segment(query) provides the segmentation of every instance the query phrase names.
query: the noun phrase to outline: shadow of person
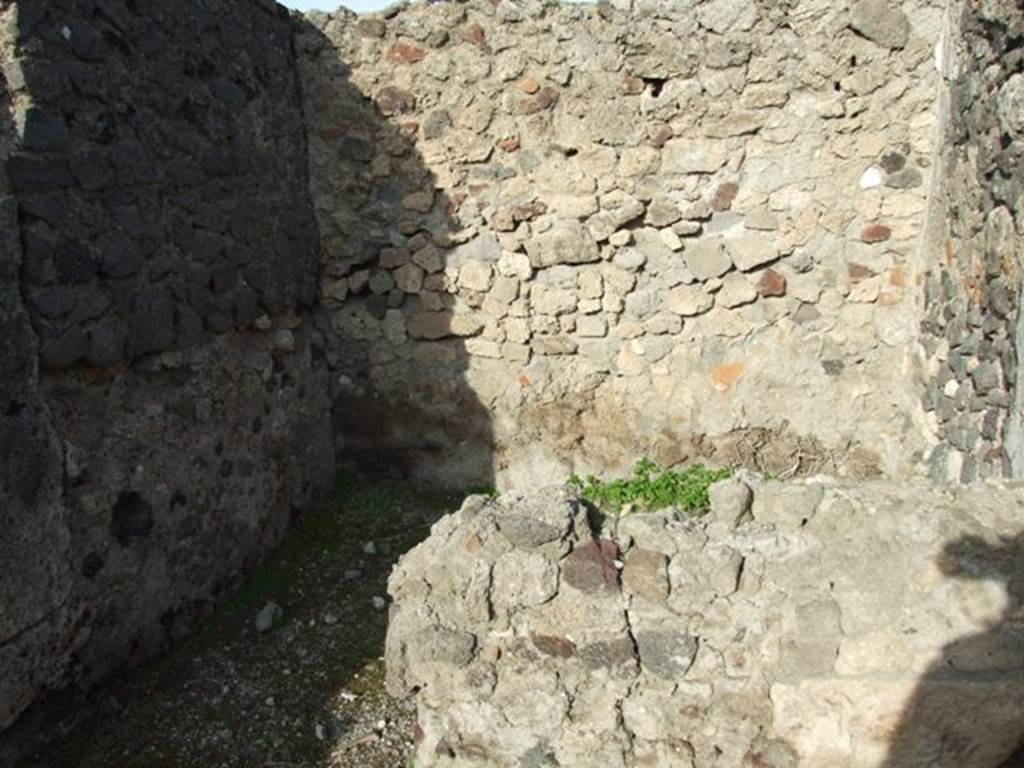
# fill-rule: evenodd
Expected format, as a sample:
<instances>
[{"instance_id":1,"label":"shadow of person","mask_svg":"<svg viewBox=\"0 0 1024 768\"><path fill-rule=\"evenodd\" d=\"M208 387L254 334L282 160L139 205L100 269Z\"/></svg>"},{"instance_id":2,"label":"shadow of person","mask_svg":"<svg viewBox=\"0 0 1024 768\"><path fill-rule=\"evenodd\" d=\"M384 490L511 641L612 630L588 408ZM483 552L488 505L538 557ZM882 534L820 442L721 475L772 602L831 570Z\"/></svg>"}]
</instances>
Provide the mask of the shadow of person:
<instances>
[{"instance_id":1,"label":"shadow of person","mask_svg":"<svg viewBox=\"0 0 1024 768\"><path fill-rule=\"evenodd\" d=\"M1007 602L1001 617L982 632L959 639L943 647L941 655L921 679L894 732L884 768L1019 768L1024 765L1024 533L1008 539L1002 538L993 543L971 535L946 545L938 563L944 575L957 579L996 581L1005 585Z\"/></svg>"},{"instance_id":2,"label":"shadow of person","mask_svg":"<svg viewBox=\"0 0 1024 768\"><path fill-rule=\"evenodd\" d=\"M351 56L366 56L367 45L383 48L383 21L340 11L330 16L319 14L295 19L301 85L305 100L311 191L322 236L322 307L317 320L332 378L333 421L338 459L368 470L389 469L433 486L451 488L494 485L493 440L490 414L468 381L471 369L489 363L467 353L467 345L478 344L491 358L500 353L499 321L480 312L501 251L495 238L480 234L462 204L467 195L452 191L461 181L448 178L446 192L417 147L428 138L436 149L457 118L400 80L374 80L361 73L361 85L354 84ZM472 262L477 283L466 292L459 269Z\"/></svg>"}]
</instances>

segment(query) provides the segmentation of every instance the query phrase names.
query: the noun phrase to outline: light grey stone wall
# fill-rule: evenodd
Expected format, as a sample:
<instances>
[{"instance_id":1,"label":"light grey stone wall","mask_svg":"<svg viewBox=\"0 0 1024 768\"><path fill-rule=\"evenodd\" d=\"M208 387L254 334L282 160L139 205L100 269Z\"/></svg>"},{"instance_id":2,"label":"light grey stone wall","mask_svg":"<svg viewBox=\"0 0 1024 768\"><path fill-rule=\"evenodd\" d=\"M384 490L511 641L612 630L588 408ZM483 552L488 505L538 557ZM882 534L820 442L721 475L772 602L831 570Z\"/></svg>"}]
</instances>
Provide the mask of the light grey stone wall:
<instances>
[{"instance_id":1,"label":"light grey stone wall","mask_svg":"<svg viewBox=\"0 0 1024 768\"><path fill-rule=\"evenodd\" d=\"M919 481L901 483L812 481L786 484L746 478L712 486L710 515L693 521L671 511L598 520L581 501L561 488L508 493L494 500L476 495L434 527L430 537L401 560L389 582L392 604L387 649L389 691L416 696L419 720L416 764L425 768L550 766L780 768L823 765L838 768L993 768L1019 765L1024 702L1024 579L1024 527L1021 488L991 483L950 491Z\"/></svg>"},{"instance_id":2,"label":"light grey stone wall","mask_svg":"<svg viewBox=\"0 0 1024 768\"><path fill-rule=\"evenodd\" d=\"M934 59L944 24L943 3L924 0L890 5L870 2L644 2L552 7L537 0L416 4L374 16L310 14L299 36L300 64L309 119L310 183L324 241L321 328L335 376L332 395L339 403L360 402L369 422L336 421L342 450L386 447L431 474L495 475L501 485L561 479L570 471L619 470L642 454L667 464L700 457L780 471L823 471L853 476L906 475L923 459L928 443L915 360L917 274L912 268L921 241L936 151L939 81Z\"/></svg>"}]
</instances>

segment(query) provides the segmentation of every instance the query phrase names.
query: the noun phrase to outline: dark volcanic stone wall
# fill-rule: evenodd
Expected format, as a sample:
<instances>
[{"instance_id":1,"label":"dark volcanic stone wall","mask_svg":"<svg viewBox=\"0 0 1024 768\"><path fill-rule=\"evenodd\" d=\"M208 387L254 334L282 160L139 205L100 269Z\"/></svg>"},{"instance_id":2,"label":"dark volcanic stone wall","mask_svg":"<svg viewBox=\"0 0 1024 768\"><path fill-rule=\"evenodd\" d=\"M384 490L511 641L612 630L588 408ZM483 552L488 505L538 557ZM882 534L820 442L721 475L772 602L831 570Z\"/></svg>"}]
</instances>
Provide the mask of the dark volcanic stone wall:
<instances>
[{"instance_id":1,"label":"dark volcanic stone wall","mask_svg":"<svg viewBox=\"0 0 1024 768\"><path fill-rule=\"evenodd\" d=\"M89 0L20 0L19 11L20 56L6 68L8 85L18 90L12 119L22 149L9 163L10 186L19 199L24 253L23 275L30 314L40 336L42 363L59 369L83 360L100 367L193 343L208 335L251 325L261 312L275 313L314 300L318 234L305 198L301 110L291 66L289 27L276 13L251 2L93 2Z\"/></svg>"},{"instance_id":2,"label":"dark volcanic stone wall","mask_svg":"<svg viewBox=\"0 0 1024 768\"><path fill-rule=\"evenodd\" d=\"M1019 407L1011 402L1017 387L1016 329L1024 253L1024 89L1024 4L1019 0L996 0L977 4L953 4L953 49L947 53L952 79L951 112L942 162L943 182L932 203L945 209L946 220L940 229L947 237L932 244L932 267L924 281L922 338L929 365L925 400L939 443L929 456L930 473L935 480L963 481L1024 471Z\"/></svg>"},{"instance_id":3,"label":"dark volcanic stone wall","mask_svg":"<svg viewBox=\"0 0 1024 768\"><path fill-rule=\"evenodd\" d=\"M8 0L0 2L0 63L5 81L0 186L0 636L0 762L18 735L7 728L47 691L86 688L124 665L150 656L189 628L283 532L292 514L317 496L333 476L333 445L323 414L329 412L325 371L304 315L317 295L318 232L307 189L306 149L288 12L258 0Z\"/></svg>"}]
</instances>

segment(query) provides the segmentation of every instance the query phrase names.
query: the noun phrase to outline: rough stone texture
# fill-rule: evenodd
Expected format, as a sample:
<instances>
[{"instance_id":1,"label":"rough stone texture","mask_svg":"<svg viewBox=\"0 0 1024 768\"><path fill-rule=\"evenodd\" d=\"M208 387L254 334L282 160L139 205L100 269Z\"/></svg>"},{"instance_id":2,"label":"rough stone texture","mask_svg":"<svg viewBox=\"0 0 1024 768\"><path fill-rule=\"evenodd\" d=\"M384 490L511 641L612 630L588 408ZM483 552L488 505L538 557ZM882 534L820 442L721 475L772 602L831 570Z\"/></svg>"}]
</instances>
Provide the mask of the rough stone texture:
<instances>
[{"instance_id":1,"label":"rough stone texture","mask_svg":"<svg viewBox=\"0 0 1024 768\"><path fill-rule=\"evenodd\" d=\"M392 603L387 649L389 691L396 695L416 694L419 720L417 766L674 766L900 768L995 768L1011 755L1024 739L1024 643L1021 639L1024 544L1020 487L991 484L948 492L923 483L765 482L747 478L712 488L713 516L685 520L672 511L606 520L601 531L583 502L560 488L467 499L460 510L437 523L428 539L402 559L389 581ZM736 513L751 505L754 517Z\"/></svg>"},{"instance_id":2,"label":"rough stone texture","mask_svg":"<svg viewBox=\"0 0 1024 768\"><path fill-rule=\"evenodd\" d=\"M921 340L923 399L934 444L927 456L928 470L936 481L969 482L979 477L1024 474L1024 431L1021 427L1020 373L1016 350L1021 338L1019 304L1024 246L1024 141L1009 115L1021 103L1013 97L1024 61L1018 38L1024 25L1024 8L1012 2L985 2L973 8L954 3L950 8L950 34L940 53L950 95L939 118L949 123L938 162L939 182L933 192L925 251L922 255ZM891 157L895 171L903 158Z\"/></svg>"},{"instance_id":3,"label":"rough stone texture","mask_svg":"<svg viewBox=\"0 0 1024 768\"><path fill-rule=\"evenodd\" d=\"M121 1L100 12L94 2L17 1L18 50L7 69L17 68L18 82L12 105L17 141L7 167L10 190L17 197L24 256L24 303L38 336L43 367L64 368L82 361L101 367L192 344L209 335L250 327L257 316L309 305L316 299L317 230L306 192L305 145L288 25L272 5L266 10L255 3L145 4L138 11Z\"/></svg>"},{"instance_id":4,"label":"rough stone texture","mask_svg":"<svg viewBox=\"0 0 1024 768\"><path fill-rule=\"evenodd\" d=\"M0 763L18 750L20 735L45 722L46 692L85 690L126 665L144 660L185 634L281 536L295 510L312 501L334 477L326 376L302 309L316 299L317 228L307 190L305 142L288 15L273 4L198 0L169 3L75 0L0 1L3 136L0 146L0 551ZM18 727L9 728L34 702L42 702Z\"/></svg>"},{"instance_id":5,"label":"rough stone texture","mask_svg":"<svg viewBox=\"0 0 1024 768\"><path fill-rule=\"evenodd\" d=\"M895 49L902 48L907 44L910 32L910 24L906 16L899 7L887 0L856 0L851 9L851 27L860 34L884 47Z\"/></svg>"},{"instance_id":6,"label":"rough stone texture","mask_svg":"<svg viewBox=\"0 0 1024 768\"><path fill-rule=\"evenodd\" d=\"M288 14L268 0L0 0L3 138L0 142L0 564L0 729L49 689L85 687L179 635L281 533L289 515L330 478L332 435L344 455L374 455L437 483L538 484L578 471L619 469L644 454L668 466L699 457L777 472L904 476L925 466L938 481L1022 472L1024 394L1015 349L1024 333L1019 307L1024 82L1020 2L625 0L584 5L475 0L396 6L377 16ZM493 569L506 603L548 607L574 588L597 606L585 633L563 634L553 620L533 627L522 647L620 673L639 664L664 679L701 670L703 627L633 626L599 606L623 589L638 599L670 602L680 593L677 554L609 538L573 548L560 519L537 526L527 515L501 529L517 550ZM701 682L632 702L621 714L638 729L616 743L644 764L706 758L695 743L660 743L639 711L659 711L681 733L724 693ZM716 495L716 520L742 523L750 514L785 529L814 525L822 499L802 487L749 500L740 487ZM810 628L805 646L781 660L826 673L844 614L819 590L795 615ZM422 653L455 664L483 650L469 635L427 631ZM691 583L732 590L744 557L734 547ZM601 706L599 691L570 692L549 675L536 688L557 707ZM749 763L784 763L803 742L752 741ZM546 747L537 743L525 764L544 764ZM807 701L835 698L808 688ZM620 715L604 709L612 733Z\"/></svg>"},{"instance_id":7,"label":"rough stone texture","mask_svg":"<svg viewBox=\"0 0 1024 768\"><path fill-rule=\"evenodd\" d=\"M331 300L319 317L331 366L337 440L343 453L384 451L427 479L495 480L499 486L562 480L569 472L621 470L643 453L667 465L704 456L783 472L793 465L854 476L907 474L918 467L929 444L917 381L912 374L916 319L914 257L920 244L933 165L938 78L932 55L943 28L942 2L859 3L855 14L847 3L647 2L588 5L471 1L411 4L377 15L311 14L299 25L299 61L309 119L310 183L324 241L322 267ZM423 270L422 282L402 272L410 262ZM375 277L394 288L378 293L368 281Z\"/></svg>"}]
</instances>

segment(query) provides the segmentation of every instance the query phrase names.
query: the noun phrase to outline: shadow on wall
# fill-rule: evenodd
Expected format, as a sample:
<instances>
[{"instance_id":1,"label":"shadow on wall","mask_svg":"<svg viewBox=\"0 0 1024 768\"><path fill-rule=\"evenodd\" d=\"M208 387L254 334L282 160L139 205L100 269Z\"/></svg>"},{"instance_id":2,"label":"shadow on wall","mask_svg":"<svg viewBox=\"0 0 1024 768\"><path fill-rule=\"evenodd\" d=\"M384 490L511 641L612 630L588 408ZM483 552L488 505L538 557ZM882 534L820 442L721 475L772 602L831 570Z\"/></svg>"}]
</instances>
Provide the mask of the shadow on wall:
<instances>
[{"instance_id":1,"label":"shadow on wall","mask_svg":"<svg viewBox=\"0 0 1024 768\"><path fill-rule=\"evenodd\" d=\"M338 458L369 470L395 470L436 487L494 487L494 441L490 415L468 381L473 363L467 345L499 346L482 338L467 339L483 330L479 321L454 312L457 302L482 303L501 248L491 235L472 236L458 219L461 201L442 193L416 145L418 136L444 127L410 120L418 97L397 87L385 86L372 96L352 82L344 51L324 32L307 19L296 16L300 74L305 97L312 194L322 237L320 329L331 374L332 417ZM338 16L328 24L361 24L371 36L382 20ZM479 272L480 291L472 291L472 274L457 271L465 264Z\"/></svg>"},{"instance_id":2,"label":"shadow on wall","mask_svg":"<svg viewBox=\"0 0 1024 768\"><path fill-rule=\"evenodd\" d=\"M49 703L63 704L123 669L153 656L186 634L281 537L292 518L329 488L334 472L324 368L310 346L309 309L316 299L318 235L306 181L306 157L288 14L272 4L218 0L103 2L92 0L0 0L3 125L0 178L0 378L0 716L0 759L37 725L50 729Z\"/></svg>"},{"instance_id":3,"label":"shadow on wall","mask_svg":"<svg viewBox=\"0 0 1024 768\"><path fill-rule=\"evenodd\" d=\"M1006 585L1007 605L1000 619L986 631L956 640L943 648L940 658L924 674L892 737L892 746L882 768L1019 768L1024 765L1024 713L1019 706L1024 679L1024 533L1010 539L1000 539L994 544L972 536L950 543L941 555L939 565L945 576L958 579L998 581Z\"/></svg>"}]
</instances>

